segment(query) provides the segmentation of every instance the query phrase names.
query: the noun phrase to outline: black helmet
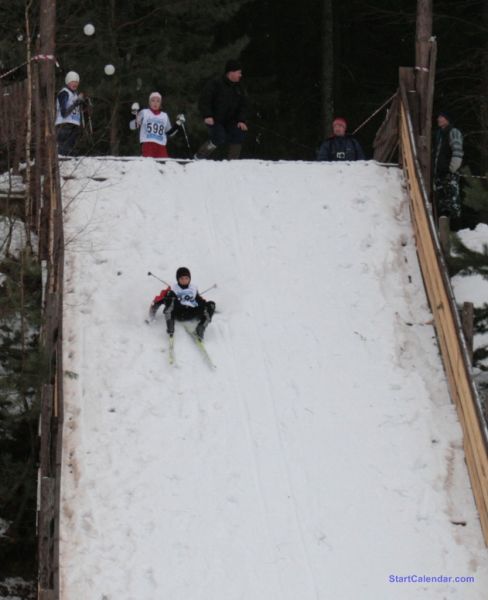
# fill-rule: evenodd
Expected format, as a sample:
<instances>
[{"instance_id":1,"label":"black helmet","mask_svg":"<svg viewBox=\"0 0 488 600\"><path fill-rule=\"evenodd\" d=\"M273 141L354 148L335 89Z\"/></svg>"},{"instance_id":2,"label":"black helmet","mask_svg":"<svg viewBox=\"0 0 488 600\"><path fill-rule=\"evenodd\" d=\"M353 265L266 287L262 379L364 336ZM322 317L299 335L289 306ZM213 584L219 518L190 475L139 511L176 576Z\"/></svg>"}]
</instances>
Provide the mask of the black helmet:
<instances>
[{"instance_id":1,"label":"black helmet","mask_svg":"<svg viewBox=\"0 0 488 600\"><path fill-rule=\"evenodd\" d=\"M181 277L186 276L188 276L191 280L191 275L190 270L186 267L181 267L177 269L176 274L176 280L178 281Z\"/></svg>"}]
</instances>

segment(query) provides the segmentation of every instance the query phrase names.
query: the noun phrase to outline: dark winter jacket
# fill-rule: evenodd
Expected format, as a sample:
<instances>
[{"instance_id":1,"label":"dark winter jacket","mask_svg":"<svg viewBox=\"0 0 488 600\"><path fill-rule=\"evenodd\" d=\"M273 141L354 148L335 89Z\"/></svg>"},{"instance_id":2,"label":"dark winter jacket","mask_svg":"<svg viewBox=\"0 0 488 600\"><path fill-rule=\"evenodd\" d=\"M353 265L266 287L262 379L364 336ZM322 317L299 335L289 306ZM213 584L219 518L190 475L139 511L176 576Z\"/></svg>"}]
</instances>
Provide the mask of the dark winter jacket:
<instances>
[{"instance_id":1,"label":"dark winter jacket","mask_svg":"<svg viewBox=\"0 0 488 600\"><path fill-rule=\"evenodd\" d=\"M360 145L355 138L349 135L343 136L333 136L325 140L320 147L317 156L317 161L347 161L364 160L365 158L364 153Z\"/></svg>"},{"instance_id":2,"label":"dark winter jacket","mask_svg":"<svg viewBox=\"0 0 488 600\"><path fill-rule=\"evenodd\" d=\"M437 130L435 135L433 155L434 177L443 177L450 172L450 164L452 158L463 159L463 138L460 131L450 125Z\"/></svg>"},{"instance_id":3,"label":"dark winter jacket","mask_svg":"<svg viewBox=\"0 0 488 600\"><path fill-rule=\"evenodd\" d=\"M205 86L199 100L199 107L202 118L213 117L216 123L227 124L241 122L246 122L247 101L243 86L239 83L233 83L225 76L208 82Z\"/></svg>"}]
</instances>

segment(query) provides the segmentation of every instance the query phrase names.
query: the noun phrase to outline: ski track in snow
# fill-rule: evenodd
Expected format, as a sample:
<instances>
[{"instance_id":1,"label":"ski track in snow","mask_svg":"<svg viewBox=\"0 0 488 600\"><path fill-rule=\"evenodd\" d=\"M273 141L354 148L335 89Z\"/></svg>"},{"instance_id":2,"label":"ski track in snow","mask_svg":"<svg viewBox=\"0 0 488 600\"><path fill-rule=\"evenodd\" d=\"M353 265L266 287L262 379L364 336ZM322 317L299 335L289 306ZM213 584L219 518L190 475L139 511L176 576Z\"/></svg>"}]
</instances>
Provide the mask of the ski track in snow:
<instances>
[{"instance_id":1,"label":"ski track in snow","mask_svg":"<svg viewBox=\"0 0 488 600\"><path fill-rule=\"evenodd\" d=\"M65 412L62 473L61 600L321 600L443 598L483 599L488 588L486 553L463 459L461 431L454 406L450 402L419 271L400 170L371 163L335 164L254 161L178 163L137 159L125 161L86 159L63 162L66 247L64 324ZM146 274L149 270L172 283L177 266L187 265L200 289L219 284L205 296L216 301L218 312L207 330L206 346L218 369L211 371L180 324L175 333L176 365L169 366L163 314L148 326L144 323L151 300L164 286ZM389 583L389 575L475 576L475 583Z\"/></svg>"}]
</instances>

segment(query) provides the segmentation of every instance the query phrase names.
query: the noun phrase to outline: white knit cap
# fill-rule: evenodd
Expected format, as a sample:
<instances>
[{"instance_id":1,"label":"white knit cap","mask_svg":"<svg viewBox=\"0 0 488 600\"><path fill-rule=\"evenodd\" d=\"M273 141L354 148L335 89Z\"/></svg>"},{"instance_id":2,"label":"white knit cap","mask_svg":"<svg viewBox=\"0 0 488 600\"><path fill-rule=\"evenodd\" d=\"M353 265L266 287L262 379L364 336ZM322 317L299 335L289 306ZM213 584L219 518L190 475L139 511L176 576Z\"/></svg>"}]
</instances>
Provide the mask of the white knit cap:
<instances>
[{"instance_id":1,"label":"white knit cap","mask_svg":"<svg viewBox=\"0 0 488 600\"><path fill-rule=\"evenodd\" d=\"M162 99L162 97L160 93L158 92L152 92L149 96L149 102L150 102L152 98L159 98L160 102Z\"/></svg>"},{"instance_id":2,"label":"white knit cap","mask_svg":"<svg viewBox=\"0 0 488 600\"><path fill-rule=\"evenodd\" d=\"M65 84L67 85L71 82L78 82L80 81L80 77L79 74L73 71L71 71L67 73L65 77Z\"/></svg>"}]
</instances>

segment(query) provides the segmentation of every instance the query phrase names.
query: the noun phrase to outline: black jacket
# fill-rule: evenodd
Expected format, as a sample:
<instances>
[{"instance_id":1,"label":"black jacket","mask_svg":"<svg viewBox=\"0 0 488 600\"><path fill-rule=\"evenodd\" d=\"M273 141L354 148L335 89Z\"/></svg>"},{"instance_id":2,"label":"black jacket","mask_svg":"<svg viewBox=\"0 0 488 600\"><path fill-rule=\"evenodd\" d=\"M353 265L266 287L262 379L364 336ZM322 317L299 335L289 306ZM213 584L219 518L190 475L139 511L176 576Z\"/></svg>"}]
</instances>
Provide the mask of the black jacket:
<instances>
[{"instance_id":1,"label":"black jacket","mask_svg":"<svg viewBox=\"0 0 488 600\"><path fill-rule=\"evenodd\" d=\"M216 123L227 124L241 122L246 122L247 101L245 93L241 84L232 82L225 76L208 82L205 86L199 100L199 107L202 118L213 117Z\"/></svg>"},{"instance_id":2,"label":"black jacket","mask_svg":"<svg viewBox=\"0 0 488 600\"><path fill-rule=\"evenodd\" d=\"M364 153L360 145L355 138L349 135L343 136L333 136L325 140L320 147L317 157L317 161L346 161L365 160Z\"/></svg>"},{"instance_id":3,"label":"black jacket","mask_svg":"<svg viewBox=\"0 0 488 600\"><path fill-rule=\"evenodd\" d=\"M438 128L435 134L434 146L433 153L434 177L442 177L449 173L450 162L452 157L463 158L463 139L460 131L449 124L446 128Z\"/></svg>"}]
</instances>

